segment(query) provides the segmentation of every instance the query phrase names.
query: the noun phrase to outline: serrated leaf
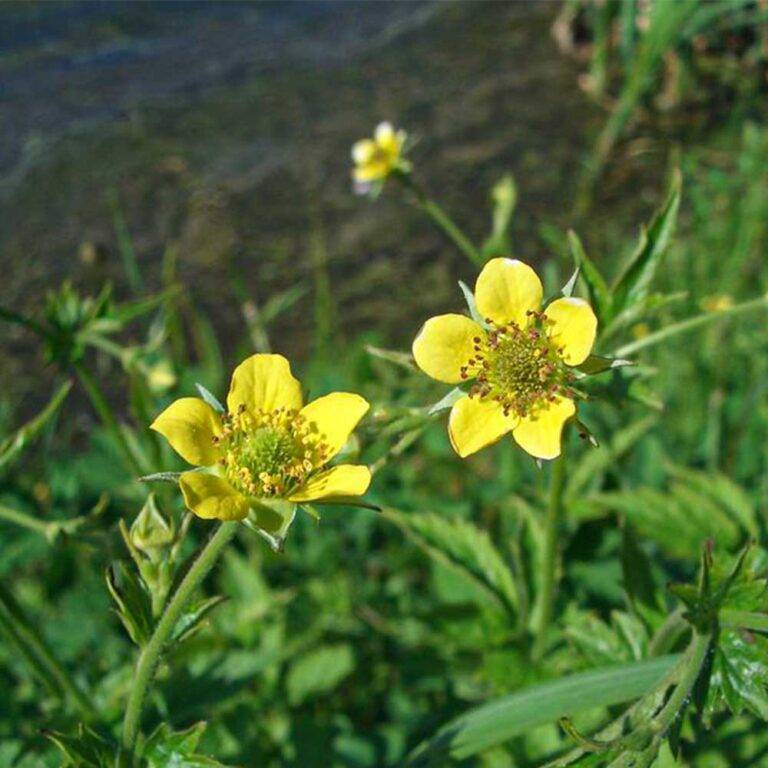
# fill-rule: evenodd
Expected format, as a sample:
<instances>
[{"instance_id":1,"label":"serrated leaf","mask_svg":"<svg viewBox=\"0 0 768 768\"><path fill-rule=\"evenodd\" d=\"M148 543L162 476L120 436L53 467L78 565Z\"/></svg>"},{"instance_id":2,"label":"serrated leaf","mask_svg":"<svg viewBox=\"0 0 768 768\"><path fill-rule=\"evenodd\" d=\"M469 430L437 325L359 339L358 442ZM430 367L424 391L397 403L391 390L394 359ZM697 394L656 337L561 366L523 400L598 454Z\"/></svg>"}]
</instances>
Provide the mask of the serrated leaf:
<instances>
[{"instance_id":1,"label":"serrated leaf","mask_svg":"<svg viewBox=\"0 0 768 768\"><path fill-rule=\"evenodd\" d=\"M355 658L351 647L348 643L322 646L314 649L295 660L289 668L286 679L286 687L289 701L295 706L309 699L328 692L337 687L355 669Z\"/></svg>"},{"instance_id":2,"label":"serrated leaf","mask_svg":"<svg viewBox=\"0 0 768 768\"><path fill-rule=\"evenodd\" d=\"M516 615L519 601L514 575L486 533L468 521L456 518L450 518L432 513L403 513L387 508L383 513L385 517L396 525L430 556L451 567L481 589L492 601L512 615Z\"/></svg>"},{"instance_id":3,"label":"serrated leaf","mask_svg":"<svg viewBox=\"0 0 768 768\"><path fill-rule=\"evenodd\" d=\"M613 310L616 314L635 304L647 296L653 279L663 256L670 242L675 227L680 202L682 179L680 171L674 172L667 197L662 207L653 217L647 228L642 228L637 247L622 269L614 285L613 292Z\"/></svg>"},{"instance_id":4,"label":"serrated leaf","mask_svg":"<svg viewBox=\"0 0 768 768\"><path fill-rule=\"evenodd\" d=\"M201 383L195 383L195 386L203 400L209 405L218 413L224 413L225 409L218 399L207 389Z\"/></svg>"}]
</instances>

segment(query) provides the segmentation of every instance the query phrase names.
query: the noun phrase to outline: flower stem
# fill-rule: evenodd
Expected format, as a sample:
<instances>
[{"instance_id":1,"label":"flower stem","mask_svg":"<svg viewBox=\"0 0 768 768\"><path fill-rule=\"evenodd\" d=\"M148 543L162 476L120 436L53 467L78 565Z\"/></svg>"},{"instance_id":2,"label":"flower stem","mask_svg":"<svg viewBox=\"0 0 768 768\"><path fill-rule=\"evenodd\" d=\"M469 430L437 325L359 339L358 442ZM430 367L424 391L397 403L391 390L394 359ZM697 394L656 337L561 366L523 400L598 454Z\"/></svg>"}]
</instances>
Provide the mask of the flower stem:
<instances>
[{"instance_id":1,"label":"flower stem","mask_svg":"<svg viewBox=\"0 0 768 768\"><path fill-rule=\"evenodd\" d=\"M635 341L622 346L613 353L617 357L625 357L645 348L653 346L679 334L684 333L717 321L733 316L759 309L768 309L768 296L764 296L735 305L729 309L713 312L706 312L670 325Z\"/></svg>"},{"instance_id":2,"label":"flower stem","mask_svg":"<svg viewBox=\"0 0 768 768\"><path fill-rule=\"evenodd\" d=\"M138 734L144 701L164 649L183 611L194 592L211 569L223 549L233 536L239 525L235 522L222 522L198 555L171 598L152 635L140 654L137 663L123 723L122 746L129 754L133 752Z\"/></svg>"},{"instance_id":3,"label":"flower stem","mask_svg":"<svg viewBox=\"0 0 768 768\"><path fill-rule=\"evenodd\" d=\"M418 207L431 218L433 222L475 266L482 266L485 260L479 251L439 204L427 196L424 190L413 178L409 173L398 173L394 176L399 180L403 187L411 193L413 200Z\"/></svg>"},{"instance_id":4,"label":"flower stem","mask_svg":"<svg viewBox=\"0 0 768 768\"><path fill-rule=\"evenodd\" d=\"M75 363L74 367L78 377L101 421L117 443L127 465L131 472L142 476L143 472L136 458L133 454L112 410L96 380L82 363Z\"/></svg>"},{"instance_id":5,"label":"flower stem","mask_svg":"<svg viewBox=\"0 0 768 768\"><path fill-rule=\"evenodd\" d=\"M555 593L557 585L558 545L561 523L566 472L565 446L561 455L553 464L550 485L550 495L545 524L542 560L542 579L537 620L534 632L535 636L532 654L534 659L540 659L545 648L546 636L552 617Z\"/></svg>"}]
</instances>

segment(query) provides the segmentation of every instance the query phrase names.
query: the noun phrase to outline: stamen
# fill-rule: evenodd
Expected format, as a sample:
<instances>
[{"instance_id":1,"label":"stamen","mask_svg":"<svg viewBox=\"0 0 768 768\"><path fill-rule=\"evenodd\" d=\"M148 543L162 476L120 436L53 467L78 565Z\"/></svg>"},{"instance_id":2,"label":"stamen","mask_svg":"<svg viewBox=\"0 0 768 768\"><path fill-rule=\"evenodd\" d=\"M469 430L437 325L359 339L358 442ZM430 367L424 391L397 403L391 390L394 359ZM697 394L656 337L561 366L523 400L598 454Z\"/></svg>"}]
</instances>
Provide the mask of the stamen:
<instances>
[{"instance_id":1,"label":"stamen","mask_svg":"<svg viewBox=\"0 0 768 768\"><path fill-rule=\"evenodd\" d=\"M229 482L245 495L256 497L269 497L285 495L302 484L311 473L325 463L330 454L327 438L295 410L282 407L268 411L247 412L245 406L240 405L234 414L229 413L222 416L222 436L213 439L223 449L223 457L220 461Z\"/></svg>"},{"instance_id":2,"label":"stamen","mask_svg":"<svg viewBox=\"0 0 768 768\"><path fill-rule=\"evenodd\" d=\"M529 415L545 404L563 396L572 397L570 385L576 377L562 363L562 350L550 341L545 331L548 320L543 313L529 310L526 314L530 321L526 328L520 328L516 323L498 324L486 319L489 328L484 337L473 337L473 354L460 369L461 379L475 378L468 395L481 399L491 399L500 404L505 415L515 414L520 417Z\"/></svg>"}]
</instances>

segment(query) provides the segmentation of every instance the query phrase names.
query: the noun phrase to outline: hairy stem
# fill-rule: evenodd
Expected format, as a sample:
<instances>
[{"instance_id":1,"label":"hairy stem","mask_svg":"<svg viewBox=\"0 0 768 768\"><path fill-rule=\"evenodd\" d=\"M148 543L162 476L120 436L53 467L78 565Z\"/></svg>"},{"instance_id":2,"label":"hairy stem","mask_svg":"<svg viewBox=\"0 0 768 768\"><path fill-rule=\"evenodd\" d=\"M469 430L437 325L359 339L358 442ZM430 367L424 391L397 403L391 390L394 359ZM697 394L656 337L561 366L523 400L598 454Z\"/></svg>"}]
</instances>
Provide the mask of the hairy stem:
<instances>
[{"instance_id":1,"label":"hairy stem","mask_svg":"<svg viewBox=\"0 0 768 768\"><path fill-rule=\"evenodd\" d=\"M541 659L546 641L546 634L552 618L555 594L557 585L558 545L561 523L566 473L566 460L563 446L563 454L553 462L550 484L550 495L545 524L542 560L542 578L536 626L534 632L535 636L532 654L534 659Z\"/></svg>"},{"instance_id":2,"label":"hairy stem","mask_svg":"<svg viewBox=\"0 0 768 768\"><path fill-rule=\"evenodd\" d=\"M237 522L222 522L216 531L199 553L197 557L174 593L148 642L139 655L123 722L122 745L129 754L133 752L138 734L144 701L164 649L183 611L197 588L211 569L223 549L233 536L239 526Z\"/></svg>"}]
</instances>

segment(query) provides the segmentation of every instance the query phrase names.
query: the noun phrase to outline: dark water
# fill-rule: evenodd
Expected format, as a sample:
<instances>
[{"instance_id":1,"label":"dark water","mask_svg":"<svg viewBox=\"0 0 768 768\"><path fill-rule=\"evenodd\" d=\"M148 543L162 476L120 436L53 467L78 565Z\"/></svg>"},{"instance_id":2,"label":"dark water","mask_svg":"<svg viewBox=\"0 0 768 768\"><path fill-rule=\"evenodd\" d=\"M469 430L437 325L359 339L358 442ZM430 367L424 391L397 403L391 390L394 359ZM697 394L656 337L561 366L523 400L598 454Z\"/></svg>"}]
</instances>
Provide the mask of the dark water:
<instances>
[{"instance_id":1,"label":"dark water","mask_svg":"<svg viewBox=\"0 0 768 768\"><path fill-rule=\"evenodd\" d=\"M4 4L0 11L0 261L9 278L0 289L1 302L35 312L41 292L68 277L92 291L107 277L124 286L110 201L117 195L148 286L158 286L162 252L170 245L178 249L180 274L225 339L243 336L239 304L233 300L232 283L259 301L299 281L312 286L318 261L327 261L335 302L339 338L375 328L389 344L404 344L425 315L457 304L456 278L472 279L472 270L391 188L376 205L352 196L349 181L349 146L382 119L392 119L420 139L412 155L420 177L478 239L488 227L487 189L506 171L513 171L522 194L514 232L516 254L536 261L547 255L538 231L542 221L567 226L575 177L601 115L577 88L578 67L559 53L549 32L557 3L443 2L148 3ZM308 354L313 322L309 295L283 322L274 346L301 357ZM21 372L30 370L28 339L14 332L2 342L4 383L20 395ZM84 243L95 244L103 257L89 264L78 257ZM633 199L654 200L657 186L633 188Z\"/></svg>"}]
</instances>

